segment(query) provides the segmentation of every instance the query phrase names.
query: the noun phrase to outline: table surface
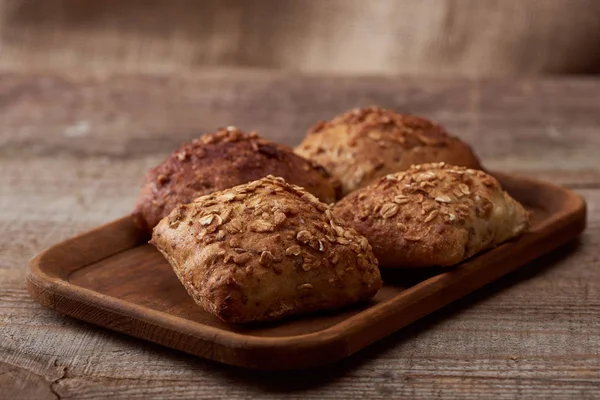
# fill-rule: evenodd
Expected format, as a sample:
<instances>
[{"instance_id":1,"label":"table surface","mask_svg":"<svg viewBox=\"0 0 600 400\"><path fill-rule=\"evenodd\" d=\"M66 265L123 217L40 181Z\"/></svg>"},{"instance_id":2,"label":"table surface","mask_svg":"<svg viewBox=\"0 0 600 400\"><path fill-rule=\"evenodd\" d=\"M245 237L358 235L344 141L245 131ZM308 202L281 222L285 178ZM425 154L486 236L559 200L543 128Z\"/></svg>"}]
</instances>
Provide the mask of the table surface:
<instances>
[{"instance_id":1,"label":"table surface","mask_svg":"<svg viewBox=\"0 0 600 400\"><path fill-rule=\"evenodd\" d=\"M599 398L600 386L600 81L588 78L531 80L423 80L416 77L361 78L345 77L311 77L243 71L206 71L192 76L156 76L92 75L79 72L39 75L5 73L0 75L0 364L0 398L8 398L210 398L307 398L323 399L372 398ZM32 256L54 243L124 215L132 208L143 174L182 142L219 126L236 125L290 145L298 143L306 129L319 119L326 119L351 107L376 104L429 117L442 123L473 146L487 167L545 179L573 188L587 199L589 212L588 227L581 239L507 276L338 363L309 370L281 373L247 371L211 362L87 324L43 308L29 297L24 285L26 266Z\"/></svg>"}]
</instances>

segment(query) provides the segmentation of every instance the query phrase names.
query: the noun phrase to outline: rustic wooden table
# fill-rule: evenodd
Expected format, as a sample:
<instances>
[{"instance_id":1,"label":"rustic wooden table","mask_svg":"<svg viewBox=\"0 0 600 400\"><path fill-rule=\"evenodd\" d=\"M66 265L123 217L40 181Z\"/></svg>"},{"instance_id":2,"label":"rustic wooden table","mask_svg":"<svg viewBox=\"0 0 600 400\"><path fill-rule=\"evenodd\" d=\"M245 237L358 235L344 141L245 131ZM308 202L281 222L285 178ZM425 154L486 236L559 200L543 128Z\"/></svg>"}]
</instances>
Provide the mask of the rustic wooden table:
<instances>
[{"instance_id":1,"label":"rustic wooden table","mask_svg":"<svg viewBox=\"0 0 600 400\"><path fill-rule=\"evenodd\" d=\"M426 80L413 78L314 78L233 71L176 77L89 75L74 73L58 75L0 74L0 398L194 398L279 398L283 396L320 399L375 398L600 398L600 79L558 79L535 81ZM33 255L58 241L126 214L131 208L145 170L158 162L179 143L218 126L234 124L293 146L313 122L355 106L376 104L428 116L441 122L474 146L487 167L546 179L574 188L586 198L589 209L588 228L580 241L547 256L341 362L323 368L287 373L260 373L224 366L96 327L46 310L28 297L24 282L26 265Z\"/></svg>"}]
</instances>

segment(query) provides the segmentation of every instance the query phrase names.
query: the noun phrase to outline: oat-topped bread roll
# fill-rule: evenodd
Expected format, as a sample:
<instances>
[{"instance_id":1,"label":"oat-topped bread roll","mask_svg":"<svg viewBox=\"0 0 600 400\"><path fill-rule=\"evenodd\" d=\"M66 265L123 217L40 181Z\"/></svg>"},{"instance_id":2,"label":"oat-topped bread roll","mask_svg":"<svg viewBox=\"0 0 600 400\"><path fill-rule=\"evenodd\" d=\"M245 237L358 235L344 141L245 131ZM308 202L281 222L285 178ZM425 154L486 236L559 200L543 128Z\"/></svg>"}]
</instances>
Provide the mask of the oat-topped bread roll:
<instances>
[{"instance_id":1,"label":"oat-topped bread roll","mask_svg":"<svg viewBox=\"0 0 600 400\"><path fill-rule=\"evenodd\" d=\"M520 234L529 227L529 214L523 206L503 191L496 179L481 171L438 163L413 166L405 172L387 175L371 185L352 193L337 203L333 209L335 215L348 223L360 233L367 237L382 267L408 267L451 266L479 252L497 245Z\"/></svg>"},{"instance_id":2,"label":"oat-topped bread roll","mask_svg":"<svg viewBox=\"0 0 600 400\"><path fill-rule=\"evenodd\" d=\"M329 122L321 122L311 129L304 140L295 150L297 154L320 163L335 177L341 181L343 195L366 185L378 177L408 169L411 165L443 161L451 164L480 169L479 161L468 145L459 139L448 134L443 127L418 116L400 114L377 107L359 108L338 116Z\"/></svg>"},{"instance_id":3,"label":"oat-topped bread roll","mask_svg":"<svg viewBox=\"0 0 600 400\"><path fill-rule=\"evenodd\" d=\"M207 134L191 142L184 144L160 164L148 172L133 212L134 220L138 226L150 230L178 204L187 203L202 195L259 179L270 174L283 177L291 183L301 186L324 202L329 203L335 201L338 184L322 167L295 154L291 148L273 142L260 137L254 132L247 134L234 127L229 127L211 134Z\"/></svg>"},{"instance_id":4,"label":"oat-topped bread roll","mask_svg":"<svg viewBox=\"0 0 600 400\"><path fill-rule=\"evenodd\" d=\"M333 218L328 206L298 186L287 184L283 179L269 176L259 180L198 198L189 204L179 206L154 229L152 242L165 256L188 292L202 308L227 322L239 323L272 320L291 315L341 307L374 296L382 285L377 263L367 239Z\"/></svg>"}]
</instances>

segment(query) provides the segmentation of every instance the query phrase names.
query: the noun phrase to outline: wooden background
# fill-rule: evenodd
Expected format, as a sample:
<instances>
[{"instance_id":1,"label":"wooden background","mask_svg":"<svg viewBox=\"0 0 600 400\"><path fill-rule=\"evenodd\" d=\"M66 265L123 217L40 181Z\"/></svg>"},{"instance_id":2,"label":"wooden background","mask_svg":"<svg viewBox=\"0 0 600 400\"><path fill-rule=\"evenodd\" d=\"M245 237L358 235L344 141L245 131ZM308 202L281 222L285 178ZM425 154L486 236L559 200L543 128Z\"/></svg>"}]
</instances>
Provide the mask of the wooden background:
<instances>
[{"instance_id":1,"label":"wooden background","mask_svg":"<svg viewBox=\"0 0 600 400\"><path fill-rule=\"evenodd\" d=\"M168 77L97 74L0 74L0 296L0 398L71 399L198 398L211 399L288 398L307 399L453 399L596 399L600 397L600 116L600 81L592 79L512 80L305 77L293 75L251 72L235 74L205 71L200 75L180 75ZM28 296L24 284L26 264L32 256L53 243L129 213L145 170L163 158L180 143L216 126L233 124L260 130L266 137L296 145L305 131L315 120L329 117L348 108L372 103L425 115L439 121L472 145L487 167L547 179L573 188L586 198L589 208L588 228L580 241L553 253L333 366L289 373L257 373L224 366L101 329L42 308Z\"/></svg>"},{"instance_id":2,"label":"wooden background","mask_svg":"<svg viewBox=\"0 0 600 400\"><path fill-rule=\"evenodd\" d=\"M257 69L280 69L313 73L325 73L463 75L511 75L549 73L600 73L600 2L596 0L347 0L174 0L102 0L0 0L0 70L32 70L85 68L106 71L168 73L188 72L207 67L239 67Z\"/></svg>"}]
</instances>

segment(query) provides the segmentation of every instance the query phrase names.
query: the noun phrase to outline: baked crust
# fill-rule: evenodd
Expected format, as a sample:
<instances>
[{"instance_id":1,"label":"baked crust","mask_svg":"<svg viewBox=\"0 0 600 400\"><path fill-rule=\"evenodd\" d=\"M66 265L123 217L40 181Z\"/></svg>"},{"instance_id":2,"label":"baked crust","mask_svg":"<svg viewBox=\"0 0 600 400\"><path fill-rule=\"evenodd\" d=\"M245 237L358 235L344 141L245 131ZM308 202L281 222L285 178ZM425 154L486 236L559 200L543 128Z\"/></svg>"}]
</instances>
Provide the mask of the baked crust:
<instances>
[{"instance_id":1,"label":"baked crust","mask_svg":"<svg viewBox=\"0 0 600 400\"><path fill-rule=\"evenodd\" d=\"M345 221L368 239L382 268L407 267L452 266L479 252L497 245L522 233L529 227L529 214L523 206L504 192L496 179L481 171L439 163L413 166L405 172L387 175L376 182L347 196L334 206L333 211L336 216Z\"/></svg>"},{"instance_id":2,"label":"baked crust","mask_svg":"<svg viewBox=\"0 0 600 400\"><path fill-rule=\"evenodd\" d=\"M335 177L340 180L342 187L342 196L368 184L379 177L408 169L411 165L435 162L445 162L477 169L481 169L479 161L469 146L459 139L450 135L443 127L428 120L414 115L403 115L378 107L369 107L352 110L339 116L328 122L320 122L311 129L301 144L295 149L296 153L321 164Z\"/></svg>"},{"instance_id":3,"label":"baked crust","mask_svg":"<svg viewBox=\"0 0 600 400\"><path fill-rule=\"evenodd\" d=\"M247 134L234 127L229 127L210 134L206 134L199 138L183 145L160 164L147 173L132 214L137 226L150 231L164 217L180 203L188 203L199 196L259 179L270 174L283 177L290 182L302 186L326 203L334 202L339 185L322 167L295 154L291 148L273 142L260 137L254 132Z\"/></svg>"},{"instance_id":4,"label":"baked crust","mask_svg":"<svg viewBox=\"0 0 600 400\"><path fill-rule=\"evenodd\" d=\"M327 206L302 188L288 184L281 178L269 177L197 198L190 204L178 206L154 228L152 243L164 254L187 291L201 307L226 322L239 323L273 320L291 315L338 308L374 296L382 285L376 259L366 238L336 220Z\"/></svg>"}]
</instances>

